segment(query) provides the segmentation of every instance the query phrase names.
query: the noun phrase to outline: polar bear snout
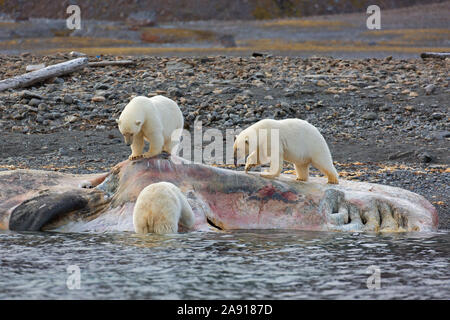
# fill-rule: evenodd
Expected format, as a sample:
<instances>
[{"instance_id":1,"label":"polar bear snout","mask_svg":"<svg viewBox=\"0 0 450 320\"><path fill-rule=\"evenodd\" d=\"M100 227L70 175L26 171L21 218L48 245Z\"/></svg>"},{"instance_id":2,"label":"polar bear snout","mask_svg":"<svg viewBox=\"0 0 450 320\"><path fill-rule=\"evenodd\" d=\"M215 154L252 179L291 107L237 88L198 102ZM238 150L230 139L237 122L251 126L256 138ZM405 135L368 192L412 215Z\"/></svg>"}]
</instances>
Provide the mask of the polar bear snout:
<instances>
[{"instance_id":1,"label":"polar bear snout","mask_svg":"<svg viewBox=\"0 0 450 320\"><path fill-rule=\"evenodd\" d=\"M123 134L125 144L128 146L130 146L133 142L133 134L131 133L125 133L127 134Z\"/></svg>"}]
</instances>

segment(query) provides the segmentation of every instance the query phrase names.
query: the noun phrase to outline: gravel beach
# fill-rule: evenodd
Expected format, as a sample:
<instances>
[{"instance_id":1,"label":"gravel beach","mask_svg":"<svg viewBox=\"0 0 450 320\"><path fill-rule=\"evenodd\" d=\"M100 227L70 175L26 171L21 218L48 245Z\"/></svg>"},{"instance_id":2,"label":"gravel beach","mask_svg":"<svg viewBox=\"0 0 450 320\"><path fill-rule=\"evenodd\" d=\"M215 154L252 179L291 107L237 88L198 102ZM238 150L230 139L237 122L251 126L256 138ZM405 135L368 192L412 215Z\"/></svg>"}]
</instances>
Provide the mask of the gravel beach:
<instances>
[{"instance_id":1,"label":"gravel beach","mask_svg":"<svg viewBox=\"0 0 450 320\"><path fill-rule=\"evenodd\" d=\"M89 57L89 61L102 60L130 59L136 62L134 66L87 67L78 72L25 89L8 90L0 93L0 170L13 170L17 168L41 169L77 173L103 172L129 156L130 150L123 142L115 121L131 98L138 95L152 96L162 94L175 100L183 112L187 129L193 130L195 120L201 120L204 129L215 128L224 131L229 128L244 128L263 118L300 118L308 121L319 129L328 143L341 178L378 183L400 187L423 195L437 208L440 219L440 229L448 229L450 220L449 115L449 59L409 59L401 60L390 57L379 59L337 59L325 57L300 58L258 55L242 57L208 56L176 58L148 56L128 57L109 56ZM40 56L27 53L20 55L0 55L0 80L24 73L27 65L44 64L49 65L73 59L68 53ZM286 165L284 169L290 173L293 167ZM311 175L321 175L316 169Z\"/></svg>"}]
</instances>

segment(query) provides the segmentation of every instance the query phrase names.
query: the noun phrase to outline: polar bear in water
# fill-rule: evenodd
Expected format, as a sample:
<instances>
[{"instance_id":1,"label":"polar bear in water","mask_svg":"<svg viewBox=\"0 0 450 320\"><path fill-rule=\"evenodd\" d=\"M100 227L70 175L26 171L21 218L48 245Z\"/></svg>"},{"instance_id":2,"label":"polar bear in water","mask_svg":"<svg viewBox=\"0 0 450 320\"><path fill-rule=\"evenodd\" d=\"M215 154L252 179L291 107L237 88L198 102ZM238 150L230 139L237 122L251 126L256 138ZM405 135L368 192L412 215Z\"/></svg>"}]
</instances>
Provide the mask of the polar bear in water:
<instances>
[{"instance_id":1,"label":"polar bear in water","mask_svg":"<svg viewBox=\"0 0 450 320\"><path fill-rule=\"evenodd\" d=\"M172 233L177 233L179 223L186 228L190 228L194 225L195 219L192 209L186 198L178 187L171 183L167 182L160 182L149 185L142 190L139 195L136 202L133 213L133 221L135 232L140 234L151 233L163 234Z\"/></svg>"},{"instance_id":2,"label":"polar bear in water","mask_svg":"<svg viewBox=\"0 0 450 320\"><path fill-rule=\"evenodd\" d=\"M252 167L257 165L270 163L270 170L260 175L267 178L274 178L280 175L284 160L294 164L297 176L297 180L303 181L307 181L309 176L309 168L310 163L328 177L328 183L333 184L338 184L338 174L333 165L332 158L329 149L325 140L316 127L303 120L297 119L288 119L282 120L264 119L252 125L240 133L235 140L234 147L235 159L248 155L245 167L246 172Z\"/></svg>"}]
</instances>

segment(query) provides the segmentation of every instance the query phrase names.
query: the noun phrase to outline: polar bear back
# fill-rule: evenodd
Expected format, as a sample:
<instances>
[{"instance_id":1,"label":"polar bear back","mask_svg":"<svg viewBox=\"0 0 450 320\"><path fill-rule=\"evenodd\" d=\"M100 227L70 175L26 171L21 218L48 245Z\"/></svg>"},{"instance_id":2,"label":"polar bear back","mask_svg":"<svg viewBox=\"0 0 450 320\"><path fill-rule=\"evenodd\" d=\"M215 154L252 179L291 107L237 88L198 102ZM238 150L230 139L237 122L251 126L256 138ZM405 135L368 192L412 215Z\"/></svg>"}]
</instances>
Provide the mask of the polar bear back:
<instances>
[{"instance_id":1,"label":"polar bear back","mask_svg":"<svg viewBox=\"0 0 450 320\"><path fill-rule=\"evenodd\" d=\"M149 99L151 102L155 111L151 114L157 114L160 119L160 123L162 124L163 134L166 137L171 135L174 130L178 129L183 128L183 116L181 111L177 104L172 100L166 97L158 95Z\"/></svg>"},{"instance_id":2,"label":"polar bear back","mask_svg":"<svg viewBox=\"0 0 450 320\"><path fill-rule=\"evenodd\" d=\"M125 108L120 117L121 123L133 122L137 120L142 121L144 127L149 131L158 130L163 129L162 133L165 137L170 136L175 129L183 128L183 116L177 104L172 100L166 97L159 95L150 98L142 96L134 97Z\"/></svg>"},{"instance_id":3,"label":"polar bear back","mask_svg":"<svg viewBox=\"0 0 450 320\"><path fill-rule=\"evenodd\" d=\"M287 119L281 120L265 119L256 123L245 130L254 131L252 130L267 129L267 150L271 150L271 129L279 129L279 139L280 147L284 154L284 159L291 162L296 162L300 159L308 160L314 158L331 158L331 156L327 143L317 128L304 120L298 119Z\"/></svg>"},{"instance_id":4,"label":"polar bear back","mask_svg":"<svg viewBox=\"0 0 450 320\"><path fill-rule=\"evenodd\" d=\"M173 233L177 233L179 224L188 229L192 228L195 223L195 217L191 207L186 197L178 187L169 182L159 182L146 186L140 193L137 199L133 212L133 223L136 232L143 234L151 232L160 234Z\"/></svg>"}]
</instances>

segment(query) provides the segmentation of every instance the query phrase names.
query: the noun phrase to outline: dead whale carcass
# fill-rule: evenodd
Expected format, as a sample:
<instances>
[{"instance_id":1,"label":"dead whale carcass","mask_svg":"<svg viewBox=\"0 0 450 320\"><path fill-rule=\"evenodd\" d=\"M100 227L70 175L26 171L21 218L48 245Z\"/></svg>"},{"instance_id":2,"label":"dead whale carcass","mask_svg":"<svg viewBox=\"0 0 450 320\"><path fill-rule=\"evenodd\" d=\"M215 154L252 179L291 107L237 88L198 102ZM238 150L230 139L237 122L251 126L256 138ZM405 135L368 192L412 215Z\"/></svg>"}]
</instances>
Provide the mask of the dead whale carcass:
<instances>
[{"instance_id":1,"label":"dead whale carcass","mask_svg":"<svg viewBox=\"0 0 450 320\"><path fill-rule=\"evenodd\" d=\"M74 232L133 231L132 216L135 201L141 190L151 183L167 181L176 185L186 194L196 217L194 230L267 229L288 229L330 231L430 231L437 229L437 214L435 209L424 197L400 188L368 183L341 180L341 185L327 185L324 178L313 178L308 182L297 182L294 176L284 175L276 179L264 179L257 173L250 174L193 163L163 154L153 158L122 162L111 169L109 173L93 175L75 175L33 170L19 170L0 173L0 228L14 230L53 230Z\"/></svg>"}]
</instances>

